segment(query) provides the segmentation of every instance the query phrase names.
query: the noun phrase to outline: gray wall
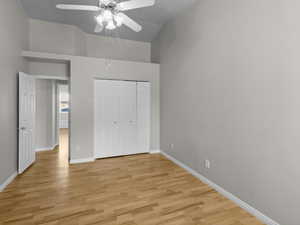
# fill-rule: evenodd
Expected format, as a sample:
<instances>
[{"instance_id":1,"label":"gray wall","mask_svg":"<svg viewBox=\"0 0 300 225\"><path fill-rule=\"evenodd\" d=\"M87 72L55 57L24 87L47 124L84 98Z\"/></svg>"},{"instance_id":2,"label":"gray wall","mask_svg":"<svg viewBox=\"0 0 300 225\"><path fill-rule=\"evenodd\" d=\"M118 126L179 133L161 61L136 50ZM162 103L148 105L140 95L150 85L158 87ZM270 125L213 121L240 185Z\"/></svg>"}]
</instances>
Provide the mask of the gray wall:
<instances>
[{"instance_id":1,"label":"gray wall","mask_svg":"<svg viewBox=\"0 0 300 225\"><path fill-rule=\"evenodd\" d=\"M19 1L13 0L2 0L0 3L0 28L1 32L0 39L0 74L1 78L0 87L0 146L0 184L17 170L17 74L19 70L27 71L26 64L20 56L22 49L28 48L28 20L21 8Z\"/></svg>"},{"instance_id":2,"label":"gray wall","mask_svg":"<svg viewBox=\"0 0 300 225\"><path fill-rule=\"evenodd\" d=\"M62 54L73 55L83 53L81 49L81 34L79 30L73 26L61 24L52 23L38 20L30 19L29 21L30 39L30 43L29 47L31 51L44 52ZM62 77L69 77L69 65L62 63L42 61L29 61L29 73L35 75L42 75Z\"/></svg>"},{"instance_id":3,"label":"gray wall","mask_svg":"<svg viewBox=\"0 0 300 225\"><path fill-rule=\"evenodd\" d=\"M33 75L38 75L51 76L68 78L70 76L69 65L66 63L51 62L43 61L29 61L28 63L29 73Z\"/></svg>"},{"instance_id":4,"label":"gray wall","mask_svg":"<svg viewBox=\"0 0 300 225\"><path fill-rule=\"evenodd\" d=\"M56 23L47 22L39 20L30 19L30 50L34 51L72 55L87 56L89 57L106 58L132 61L151 62L151 43L125 40L114 38L105 37L98 35L92 35L84 33L76 27L73 26Z\"/></svg>"},{"instance_id":5,"label":"gray wall","mask_svg":"<svg viewBox=\"0 0 300 225\"><path fill-rule=\"evenodd\" d=\"M37 79L36 82L36 140L36 149L46 149L50 150L57 144L56 135L56 94L55 81L47 80L43 80Z\"/></svg>"},{"instance_id":6,"label":"gray wall","mask_svg":"<svg viewBox=\"0 0 300 225\"><path fill-rule=\"evenodd\" d=\"M63 54L70 55L75 55L75 49L74 45L75 41L73 26L61 24L52 23L38 20L30 19L30 50L34 51L43 52Z\"/></svg>"},{"instance_id":7,"label":"gray wall","mask_svg":"<svg viewBox=\"0 0 300 225\"><path fill-rule=\"evenodd\" d=\"M26 64L20 56L22 49L28 49L28 19L23 13L18 0L0 0L0 28L1 32L0 39L0 74L1 78L0 87L0 163L0 185L11 175L17 170L17 72L21 70L26 71Z\"/></svg>"},{"instance_id":8,"label":"gray wall","mask_svg":"<svg viewBox=\"0 0 300 225\"><path fill-rule=\"evenodd\" d=\"M153 45L153 61L161 63L161 149L188 165L224 188L283 225L299 225L300 173L300 64L300 2L292 0L202 0L185 15L180 16L168 24ZM204 159L212 160L211 170L204 169ZM174 149L170 148L170 144L174 144Z\"/></svg>"},{"instance_id":9,"label":"gray wall","mask_svg":"<svg viewBox=\"0 0 300 225\"><path fill-rule=\"evenodd\" d=\"M113 59L132 61L151 62L151 45L150 43L125 40L94 35L86 34L86 53L88 57L106 58Z\"/></svg>"}]
</instances>

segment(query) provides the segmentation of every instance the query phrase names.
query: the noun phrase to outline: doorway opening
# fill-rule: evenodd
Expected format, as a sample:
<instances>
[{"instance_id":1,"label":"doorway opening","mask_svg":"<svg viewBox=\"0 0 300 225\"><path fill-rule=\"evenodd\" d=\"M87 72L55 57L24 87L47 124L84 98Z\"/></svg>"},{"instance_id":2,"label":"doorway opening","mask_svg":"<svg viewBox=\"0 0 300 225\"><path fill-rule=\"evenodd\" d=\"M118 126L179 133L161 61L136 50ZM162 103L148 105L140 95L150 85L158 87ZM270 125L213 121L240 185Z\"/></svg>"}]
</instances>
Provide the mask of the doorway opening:
<instances>
[{"instance_id":1,"label":"doorway opening","mask_svg":"<svg viewBox=\"0 0 300 225\"><path fill-rule=\"evenodd\" d=\"M59 145L59 156L62 160L70 158L69 157L69 110L70 112L69 104L70 106L69 99L69 86L67 82L60 82L57 87L58 105L57 110L58 108L58 125Z\"/></svg>"},{"instance_id":2,"label":"doorway opening","mask_svg":"<svg viewBox=\"0 0 300 225\"><path fill-rule=\"evenodd\" d=\"M58 151L57 157L58 155L59 162L67 164L69 157L69 97L69 88L68 81L62 80L51 79L47 79L36 77L36 102L35 125L35 152L46 151Z\"/></svg>"}]
</instances>

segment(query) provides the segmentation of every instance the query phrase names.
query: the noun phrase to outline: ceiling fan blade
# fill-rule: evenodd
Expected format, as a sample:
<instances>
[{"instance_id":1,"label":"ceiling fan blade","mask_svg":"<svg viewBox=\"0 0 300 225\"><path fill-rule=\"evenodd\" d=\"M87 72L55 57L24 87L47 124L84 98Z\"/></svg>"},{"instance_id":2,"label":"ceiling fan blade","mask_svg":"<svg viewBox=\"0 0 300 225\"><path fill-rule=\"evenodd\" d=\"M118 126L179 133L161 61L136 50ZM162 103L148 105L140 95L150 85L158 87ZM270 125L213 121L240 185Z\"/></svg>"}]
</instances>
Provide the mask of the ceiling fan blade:
<instances>
[{"instance_id":1,"label":"ceiling fan blade","mask_svg":"<svg viewBox=\"0 0 300 225\"><path fill-rule=\"evenodd\" d=\"M118 16L122 18L123 22L123 24L127 26L136 32L140 32L142 30L142 26L137 23L129 17L123 13L119 13Z\"/></svg>"},{"instance_id":2,"label":"ceiling fan blade","mask_svg":"<svg viewBox=\"0 0 300 225\"><path fill-rule=\"evenodd\" d=\"M79 5L63 4L59 4L55 6L59 9L66 10L75 10L92 11L99 11L100 9L100 8L96 6L86 5Z\"/></svg>"},{"instance_id":3,"label":"ceiling fan blade","mask_svg":"<svg viewBox=\"0 0 300 225\"><path fill-rule=\"evenodd\" d=\"M103 31L102 30L105 28L103 26L97 23L95 28L94 31L95 33L99 33Z\"/></svg>"},{"instance_id":4,"label":"ceiling fan blade","mask_svg":"<svg viewBox=\"0 0 300 225\"><path fill-rule=\"evenodd\" d=\"M132 0L128 1L122 2L118 4L118 8L120 11L124 11L140 8L152 6L155 4L155 0Z\"/></svg>"}]
</instances>

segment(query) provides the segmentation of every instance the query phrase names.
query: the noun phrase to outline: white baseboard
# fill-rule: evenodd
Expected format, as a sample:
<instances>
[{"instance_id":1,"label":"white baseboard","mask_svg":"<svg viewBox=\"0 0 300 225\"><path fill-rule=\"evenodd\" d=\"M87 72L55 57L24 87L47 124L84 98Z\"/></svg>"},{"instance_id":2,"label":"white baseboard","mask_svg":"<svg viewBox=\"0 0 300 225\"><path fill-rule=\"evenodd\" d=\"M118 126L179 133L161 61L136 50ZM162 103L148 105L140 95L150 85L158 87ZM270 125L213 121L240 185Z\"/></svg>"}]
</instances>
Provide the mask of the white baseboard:
<instances>
[{"instance_id":1,"label":"white baseboard","mask_svg":"<svg viewBox=\"0 0 300 225\"><path fill-rule=\"evenodd\" d=\"M13 181L18 174L17 170L16 172L15 172L9 177L1 184L0 185L0 192L2 192L7 186L8 185Z\"/></svg>"},{"instance_id":2,"label":"white baseboard","mask_svg":"<svg viewBox=\"0 0 300 225\"><path fill-rule=\"evenodd\" d=\"M70 164L79 164L83 163L94 162L95 160L95 158L86 158L84 159L72 159L70 160Z\"/></svg>"},{"instance_id":3,"label":"white baseboard","mask_svg":"<svg viewBox=\"0 0 300 225\"><path fill-rule=\"evenodd\" d=\"M56 145L48 147L39 148L35 149L36 152L49 151L51 151L55 149L57 145L58 146L60 144L56 144Z\"/></svg>"},{"instance_id":4,"label":"white baseboard","mask_svg":"<svg viewBox=\"0 0 300 225\"><path fill-rule=\"evenodd\" d=\"M151 151L150 149L150 154L157 154L161 153L161 150L157 149L158 150L153 149Z\"/></svg>"},{"instance_id":5,"label":"white baseboard","mask_svg":"<svg viewBox=\"0 0 300 225\"><path fill-rule=\"evenodd\" d=\"M161 150L161 154L162 154L167 158L172 161L179 166L186 170L194 176L196 177L203 182L207 184L221 194L227 198L234 202L249 213L251 214L260 220L267 225L280 225L280 224L276 222L256 209L240 199L231 193L227 191L220 186L216 184L186 165L168 154L162 151Z\"/></svg>"}]
</instances>

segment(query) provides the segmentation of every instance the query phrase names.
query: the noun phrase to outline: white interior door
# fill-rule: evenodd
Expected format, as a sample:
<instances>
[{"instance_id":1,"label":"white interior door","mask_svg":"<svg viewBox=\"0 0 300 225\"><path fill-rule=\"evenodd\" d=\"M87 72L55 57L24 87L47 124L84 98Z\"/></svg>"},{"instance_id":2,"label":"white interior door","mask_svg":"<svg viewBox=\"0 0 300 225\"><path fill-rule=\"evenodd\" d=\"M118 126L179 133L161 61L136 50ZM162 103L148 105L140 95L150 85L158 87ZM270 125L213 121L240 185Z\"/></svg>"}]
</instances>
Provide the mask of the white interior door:
<instances>
[{"instance_id":1,"label":"white interior door","mask_svg":"<svg viewBox=\"0 0 300 225\"><path fill-rule=\"evenodd\" d=\"M33 164L36 158L35 155L35 127L36 97L35 90L36 92L35 81L34 77L23 73L19 73L19 131L19 135L18 164L18 172L22 173L32 164Z\"/></svg>"}]
</instances>

